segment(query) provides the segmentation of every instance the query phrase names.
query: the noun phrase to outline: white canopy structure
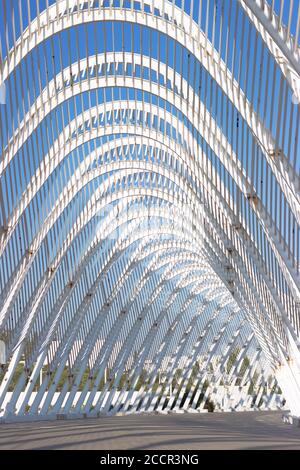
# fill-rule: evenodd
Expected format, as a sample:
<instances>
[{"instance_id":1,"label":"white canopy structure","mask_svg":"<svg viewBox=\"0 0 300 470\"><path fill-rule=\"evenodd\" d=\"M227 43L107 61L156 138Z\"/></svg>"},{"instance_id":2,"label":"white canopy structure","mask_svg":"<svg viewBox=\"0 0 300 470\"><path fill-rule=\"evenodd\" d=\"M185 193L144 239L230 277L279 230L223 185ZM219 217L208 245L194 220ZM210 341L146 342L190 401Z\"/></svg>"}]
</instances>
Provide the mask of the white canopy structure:
<instances>
[{"instance_id":1,"label":"white canopy structure","mask_svg":"<svg viewBox=\"0 0 300 470\"><path fill-rule=\"evenodd\" d=\"M299 45L300 11L298 0L0 0L0 421L141 412L195 412L216 407L222 411L280 407L284 402L293 415L300 416L300 50Z\"/></svg>"}]
</instances>

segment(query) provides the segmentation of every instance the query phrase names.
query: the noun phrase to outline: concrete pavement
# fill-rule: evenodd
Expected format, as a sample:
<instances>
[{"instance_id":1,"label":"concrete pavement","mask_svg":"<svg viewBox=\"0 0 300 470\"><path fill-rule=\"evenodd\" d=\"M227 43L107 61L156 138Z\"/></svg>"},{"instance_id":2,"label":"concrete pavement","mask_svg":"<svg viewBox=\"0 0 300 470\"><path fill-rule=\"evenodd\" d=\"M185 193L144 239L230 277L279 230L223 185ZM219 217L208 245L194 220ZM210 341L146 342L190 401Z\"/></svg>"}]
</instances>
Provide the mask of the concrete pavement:
<instances>
[{"instance_id":1,"label":"concrete pavement","mask_svg":"<svg viewBox=\"0 0 300 470\"><path fill-rule=\"evenodd\" d=\"M93 449L97 450L132 449L154 450L159 449L176 450L195 449L199 450L206 449L300 449L300 429L283 423L281 419L282 412L237 412L235 413L221 413L166 415L134 415L119 417L107 417L92 419L35 422L31 423L5 424L0 424L0 450L7 449Z\"/></svg>"}]
</instances>

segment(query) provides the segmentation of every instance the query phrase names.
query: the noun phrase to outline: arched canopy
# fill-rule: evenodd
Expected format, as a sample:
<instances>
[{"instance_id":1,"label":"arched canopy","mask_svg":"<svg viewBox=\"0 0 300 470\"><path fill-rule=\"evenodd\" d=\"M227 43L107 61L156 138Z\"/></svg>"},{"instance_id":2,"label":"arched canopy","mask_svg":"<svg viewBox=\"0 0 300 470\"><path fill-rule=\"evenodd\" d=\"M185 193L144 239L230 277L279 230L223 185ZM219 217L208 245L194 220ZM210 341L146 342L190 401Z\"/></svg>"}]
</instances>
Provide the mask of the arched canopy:
<instances>
[{"instance_id":1,"label":"arched canopy","mask_svg":"<svg viewBox=\"0 0 300 470\"><path fill-rule=\"evenodd\" d=\"M164 0L123 1L75 0L10 0L3 3L0 26L0 338L3 348L0 382L0 417L10 419L67 413L86 414L186 409L201 409L211 400L221 409L226 401L219 398L220 389L234 397L231 407L274 406L280 388L294 414L300 414L300 174L300 120L299 3L263 0Z\"/></svg>"}]
</instances>

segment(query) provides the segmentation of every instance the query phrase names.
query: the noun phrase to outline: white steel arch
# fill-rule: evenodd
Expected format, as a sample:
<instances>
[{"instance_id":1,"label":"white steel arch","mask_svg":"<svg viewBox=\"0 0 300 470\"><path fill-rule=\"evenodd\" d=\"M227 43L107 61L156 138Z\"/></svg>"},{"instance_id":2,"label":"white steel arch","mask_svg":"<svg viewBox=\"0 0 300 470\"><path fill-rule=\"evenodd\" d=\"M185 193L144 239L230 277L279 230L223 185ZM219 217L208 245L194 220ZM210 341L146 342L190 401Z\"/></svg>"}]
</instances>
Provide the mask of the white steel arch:
<instances>
[{"instance_id":1,"label":"white steel arch","mask_svg":"<svg viewBox=\"0 0 300 470\"><path fill-rule=\"evenodd\" d=\"M222 410L281 407L284 402L294 415L300 416L300 121L299 2L282 1L280 10L271 0L181 0L109 1L91 0L10 0L0 3L0 339L5 349L0 371L0 420L49 419L59 417L142 412L196 412L213 407Z\"/></svg>"}]
</instances>

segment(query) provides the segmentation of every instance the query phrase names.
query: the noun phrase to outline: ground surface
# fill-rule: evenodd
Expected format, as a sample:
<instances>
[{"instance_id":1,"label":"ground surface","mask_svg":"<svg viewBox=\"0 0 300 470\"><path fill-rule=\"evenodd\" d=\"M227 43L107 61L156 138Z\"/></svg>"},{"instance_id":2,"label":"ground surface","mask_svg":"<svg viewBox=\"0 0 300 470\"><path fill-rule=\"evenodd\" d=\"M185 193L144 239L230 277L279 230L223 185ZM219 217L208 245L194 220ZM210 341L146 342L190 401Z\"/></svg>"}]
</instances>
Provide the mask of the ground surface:
<instances>
[{"instance_id":1,"label":"ground surface","mask_svg":"<svg viewBox=\"0 0 300 470\"><path fill-rule=\"evenodd\" d=\"M300 429L283 423L280 412L238 412L234 413L220 413L172 415L154 415L148 416L142 415L66 421L5 424L0 424L0 449L104 449L108 450L119 449L165 449L169 450L196 449L300 449Z\"/></svg>"}]
</instances>

